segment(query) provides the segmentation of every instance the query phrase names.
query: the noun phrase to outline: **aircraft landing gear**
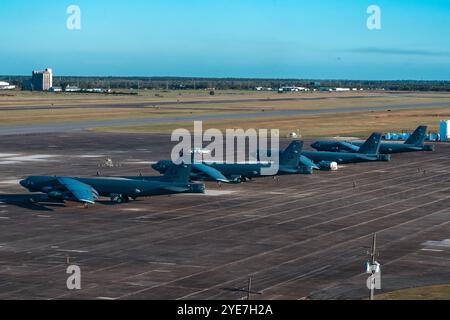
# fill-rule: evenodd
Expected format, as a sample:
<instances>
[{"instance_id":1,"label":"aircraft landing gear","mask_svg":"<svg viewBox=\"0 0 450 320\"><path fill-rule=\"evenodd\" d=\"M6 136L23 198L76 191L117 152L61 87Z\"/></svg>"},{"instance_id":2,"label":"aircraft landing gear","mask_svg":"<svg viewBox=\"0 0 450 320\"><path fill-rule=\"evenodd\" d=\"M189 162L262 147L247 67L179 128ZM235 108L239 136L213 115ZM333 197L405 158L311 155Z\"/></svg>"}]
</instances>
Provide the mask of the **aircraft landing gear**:
<instances>
[{"instance_id":1,"label":"aircraft landing gear","mask_svg":"<svg viewBox=\"0 0 450 320\"><path fill-rule=\"evenodd\" d=\"M129 200L128 196L120 195L122 194L118 194L114 195L111 195L111 201L115 203L120 204L129 202Z\"/></svg>"},{"instance_id":2,"label":"aircraft landing gear","mask_svg":"<svg viewBox=\"0 0 450 320\"><path fill-rule=\"evenodd\" d=\"M88 203L83 203L83 207L84 209L88 209L89 207Z\"/></svg>"}]
</instances>

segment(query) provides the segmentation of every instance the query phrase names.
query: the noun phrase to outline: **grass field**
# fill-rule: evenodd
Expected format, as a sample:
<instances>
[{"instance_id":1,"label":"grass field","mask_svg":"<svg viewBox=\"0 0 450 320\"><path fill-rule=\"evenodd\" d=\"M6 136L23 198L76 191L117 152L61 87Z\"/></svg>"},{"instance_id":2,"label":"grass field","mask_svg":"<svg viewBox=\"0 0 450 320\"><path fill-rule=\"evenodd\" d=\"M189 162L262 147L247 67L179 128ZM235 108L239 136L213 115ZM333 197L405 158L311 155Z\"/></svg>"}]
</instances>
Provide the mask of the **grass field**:
<instances>
[{"instance_id":1,"label":"grass field","mask_svg":"<svg viewBox=\"0 0 450 320\"><path fill-rule=\"evenodd\" d=\"M422 124L429 125L429 130L434 131L438 130L439 121L444 118L450 118L450 108L439 108L441 109L417 110L405 110L386 112L387 111L371 112L355 112L339 114L326 114L311 116L292 116L283 118L245 119L222 121L207 121L203 122L204 130L211 128L216 128L222 130L229 128L244 128L242 129L255 128L280 129L281 135L285 136L291 132L295 132L305 138L316 137L347 136L358 137L362 138L375 131L385 132L407 130L411 130ZM175 129L183 127L189 130L193 130L193 123L170 123L166 124L156 124L140 126L95 128L99 131L137 133L170 133Z\"/></svg>"},{"instance_id":2,"label":"grass field","mask_svg":"<svg viewBox=\"0 0 450 320\"><path fill-rule=\"evenodd\" d=\"M124 119L145 119L143 118L156 119L166 117L189 116L201 115L205 113L200 110L170 110L172 109L160 110L151 108L147 109L123 109L119 108L103 109L55 109L51 110L28 110L0 111L1 118L0 121L0 126L9 126L39 124L58 123L64 122L67 123L83 121L94 121ZM231 111L218 109L208 112L209 115L231 114L240 113L237 111Z\"/></svg>"},{"instance_id":3,"label":"grass field","mask_svg":"<svg viewBox=\"0 0 450 320\"><path fill-rule=\"evenodd\" d=\"M442 285L438 286L433 286L416 288L401 290L376 296L376 300L450 300L450 285Z\"/></svg>"},{"instance_id":4,"label":"grass field","mask_svg":"<svg viewBox=\"0 0 450 320\"><path fill-rule=\"evenodd\" d=\"M156 105L162 102L176 104L180 102L199 101L209 101L213 103L217 100L266 100L253 103L249 101L244 104L250 103L249 107L275 109L299 109L341 106L367 106L383 104L392 105L416 103L422 103L445 102L450 100L450 93L431 93L383 92L370 91L364 92L353 92L331 93L324 92L279 94L271 92L245 91L217 91L214 96L209 95L209 92L200 90L194 91L185 90L181 91L163 91L150 90L146 91L139 91L139 95L116 95L69 93L56 93L17 91L7 92L7 95L0 95L0 107L27 106L56 106L75 105L86 106L93 104L149 103L149 105ZM241 108L242 102L236 104L230 103L229 107ZM289 101L270 101L282 98Z\"/></svg>"},{"instance_id":5,"label":"grass field","mask_svg":"<svg viewBox=\"0 0 450 320\"><path fill-rule=\"evenodd\" d=\"M214 96L209 95L209 91L163 91L149 90L141 91L135 96L89 94L61 94L14 91L0 97L0 126L16 126L84 121L92 121L130 119L154 119L176 117L253 113L281 110L317 110L335 108L351 109L360 107L391 106L441 103L449 107L428 107L420 109L367 112L352 112L335 114L329 113L311 116L268 117L262 118L244 117L240 119L217 121L208 121L204 123L205 128L267 128L280 129L283 136L291 132L298 132L304 137L347 136L363 137L374 131L393 131L410 130L421 124L428 124L431 130L437 130L439 120L450 118L450 93L386 92L312 93L299 93L279 94L271 92L243 91L217 91ZM92 128L99 131L169 133L174 129L181 127L191 128L193 123L171 123L165 123L148 125ZM142 105L127 107L114 107L109 105L138 103ZM40 107L47 109L25 110L25 108ZM182 104L193 101L200 101L204 103ZM69 105L74 106L69 109L57 108ZM159 106L162 101L166 104Z\"/></svg>"}]
</instances>

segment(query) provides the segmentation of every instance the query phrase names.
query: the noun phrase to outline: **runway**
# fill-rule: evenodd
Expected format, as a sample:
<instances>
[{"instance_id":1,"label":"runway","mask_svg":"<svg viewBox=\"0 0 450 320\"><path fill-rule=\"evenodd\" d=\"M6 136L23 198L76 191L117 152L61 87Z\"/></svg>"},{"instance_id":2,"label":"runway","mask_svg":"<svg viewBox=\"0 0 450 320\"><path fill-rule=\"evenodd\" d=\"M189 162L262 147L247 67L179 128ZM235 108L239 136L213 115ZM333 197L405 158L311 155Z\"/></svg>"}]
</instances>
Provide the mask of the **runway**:
<instances>
[{"instance_id":1,"label":"runway","mask_svg":"<svg viewBox=\"0 0 450 320\"><path fill-rule=\"evenodd\" d=\"M392 96L397 98L400 94L389 94L391 95L349 96L314 97L301 97L285 96L275 98L271 97L265 98L256 98L238 99L228 98L230 99L218 98L214 99L210 98L185 100L154 100L150 99L143 102L131 102L125 103L121 102L111 103L91 103L82 105L76 104L45 105L41 104L21 106L19 108L22 110L50 110L55 108L60 109L77 109L82 108L93 109L116 108L130 108L130 109L151 107L156 106L170 106L172 107L177 105L181 106L185 105L189 106L193 105L216 104L254 103L255 102L278 102L301 101L309 101L349 99L380 98ZM0 105L0 111L16 110L19 107L12 105ZM416 97L413 95L409 95L403 94L400 96L411 97ZM437 98L448 98L448 96L437 96Z\"/></svg>"},{"instance_id":2,"label":"runway","mask_svg":"<svg viewBox=\"0 0 450 320\"><path fill-rule=\"evenodd\" d=\"M349 107L312 109L302 110L269 110L250 112L245 111L238 113L234 112L229 114L194 116L182 116L151 118L129 119L103 120L81 121L71 121L54 123L42 124L21 125L17 126L13 125L0 126L0 136L23 134L31 134L54 133L79 131L99 127L126 126L137 126L151 124L157 124L187 122L198 121L214 121L240 119L245 118L256 119L305 115L336 114L354 112L365 112L394 110L417 109L447 107L450 105L450 100L449 103L432 103L367 107ZM123 106L131 106L127 104Z\"/></svg>"}]
</instances>

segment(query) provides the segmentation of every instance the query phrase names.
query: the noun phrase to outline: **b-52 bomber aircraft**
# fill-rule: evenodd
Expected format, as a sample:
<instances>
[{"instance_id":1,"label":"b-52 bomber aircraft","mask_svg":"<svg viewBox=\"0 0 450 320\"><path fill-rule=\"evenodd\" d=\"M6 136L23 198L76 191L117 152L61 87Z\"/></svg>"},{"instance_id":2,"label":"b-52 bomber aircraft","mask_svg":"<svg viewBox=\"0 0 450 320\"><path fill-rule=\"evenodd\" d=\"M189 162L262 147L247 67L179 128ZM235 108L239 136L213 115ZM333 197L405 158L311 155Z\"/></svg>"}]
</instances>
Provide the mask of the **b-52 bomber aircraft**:
<instances>
[{"instance_id":1,"label":"b-52 bomber aircraft","mask_svg":"<svg viewBox=\"0 0 450 320\"><path fill-rule=\"evenodd\" d=\"M301 154L314 162L327 161L332 161L341 164L362 162L375 161L389 161L391 156L384 154L380 154L379 152L381 140L381 133L373 133L368 139L358 150L359 151L354 153L344 152L314 151L305 151Z\"/></svg>"},{"instance_id":2,"label":"b-52 bomber aircraft","mask_svg":"<svg viewBox=\"0 0 450 320\"><path fill-rule=\"evenodd\" d=\"M427 130L427 126L419 126L409 138L403 143L396 143L382 142L379 150L381 154L389 154L406 152L423 151L434 151L434 145L424 145ZM361 142L335 141L318 141L311 145L315 149L319 151L331 151L357 153L360 149L363 143Z\"/></svg>"},{"instance_id":3,"label":"b-52 bomber aircraft","mask_svg":"<svg viewBox=\"0 0 450 320\"><path fill-rule=\"evenodd\" d=\"M100 196L110 197L111 201L117 203L122 203L127 202L131 199L135 200L140 197L181 193L205 193L205 188L204 184L190 183L190 177L191 165L171 165L164 176L156 177L106 177L84 178L41 176L33 176L19 182L21 185L31 192L41 192L46 194L51 199L69 201L82 202L86 208L88 204L93 204L98 200Z\"/></svg>"},{"instance_id":4,"label":"b-52 bomber aircraft","mask_svg":"<svg viewBox=\"0 0 450 320\"><path fill-rule=\"evenodd\" d=\"M296 173L305 174L312 174L314 170L322 170L333 171L338 170L338 164L333 161L328 161L322 160L315 162L310 159L304 155L300 151L298 167L300 167ZM289 145L285 151L280 151L280 160L284 152L288 152L291 147L296 144L301 144L303 148L303 142L295 140ZM258 150L256 155L258 160L260 160L260 154L265 153L269 156L271 156L271 150Z\"/></svg>"},{"instance_id":5,"label":"b-52 bomber aircraft","mask_svg":"<svg viewBox=\"0 0 450 320\"><path fill-rule=\"evenodd\" d=\"M256 177L263 176L262 169L270 168L274 163L259 161L252 163L227 163L205 162L192 164L192 168L191 178L195 180L212 180L229 183L240 183ZM300 155L303 147L303 142L299 141L295 141L285 150L280 152L279 163L279 167L278 172L274 175L298 174L303 173L304 169L299 164ZM167 169L172 163L170 160L163 160L151 166L152 168L161 173L165 173Z\"/></svg>"}]
</instances>

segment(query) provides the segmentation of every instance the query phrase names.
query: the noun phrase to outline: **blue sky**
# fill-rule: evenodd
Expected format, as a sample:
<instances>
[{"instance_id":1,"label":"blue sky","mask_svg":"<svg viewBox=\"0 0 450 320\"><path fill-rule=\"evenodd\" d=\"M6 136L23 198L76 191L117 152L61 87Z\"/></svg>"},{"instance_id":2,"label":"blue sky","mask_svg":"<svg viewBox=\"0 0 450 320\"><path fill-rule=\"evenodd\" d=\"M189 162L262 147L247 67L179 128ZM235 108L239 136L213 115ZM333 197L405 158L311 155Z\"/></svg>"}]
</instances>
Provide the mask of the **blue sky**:
<instances>
[{"instance_id":1,"label":"blue sky","mask_svg":"<svg viewBox=\"0 0 450 320\"><path fill-rule=\"evenodd\" d=\"M446 0L320 0L132 0L128 1L100 0L14 0L0 3L0 19L2 27L0 34L0 74L28 75L33 70L52 66L57 75L148 76L260 77L265 78L293 78L450 80L450 1ZM382 10L382 30L371 31L366 28L367 6L377 4ZM81 8L81 30L71 31L66 28L67 6L75 4Z\"/></svg>"}]
</instances>

